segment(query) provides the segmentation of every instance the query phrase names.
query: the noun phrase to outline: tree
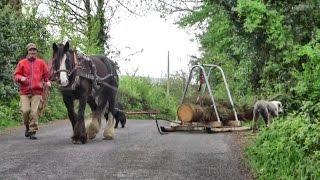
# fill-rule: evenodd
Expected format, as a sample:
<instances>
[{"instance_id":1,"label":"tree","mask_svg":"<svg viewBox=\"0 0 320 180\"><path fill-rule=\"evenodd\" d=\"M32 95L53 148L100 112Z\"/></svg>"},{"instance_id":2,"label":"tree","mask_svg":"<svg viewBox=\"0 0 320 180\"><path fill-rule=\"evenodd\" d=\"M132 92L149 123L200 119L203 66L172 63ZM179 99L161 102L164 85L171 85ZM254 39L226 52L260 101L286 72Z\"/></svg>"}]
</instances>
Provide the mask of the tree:
<instances>
[{"instance_id":1,"label":"tree","mask_svg":"<svg viewBox=\"0 0 320 180\"><path fill-rule=\"evenodd\" d=\"M0 9L4 8L6 5L11 5L9 6L17 12L20 12L22 7L22 1L20 0L0 0Z\"/></svg>"},{"instance_id":2,"label":"tree","mask_svg":"<svg viewBox=\"0 0 320 180\"><path fill-rule=\"evenodd\" d=\"M110 51L108 41L110 37L109 35L109 31L113 22L119 18L116 14L122 7L131 14L137 14L138 8L129 0L78 0L74 1L68 0L50 0L45 3L50 7L51 11L50 21L53 26L60 30L59 34L61 38L60 40L64 40L65 38L72 39L75 45L81 47L85 49L86 53L92 54L99 53L109 53ZM145 4L142 0L139 4Z\"/></svg>"},{"instance_id":3,"label":"tree","mask_svg":"<svg viewBox=\"0 0 320 180\"><path fill-rule=\"evenodd\" d=\"M46 23L45 19L37 18L34 11L30 14L26 14L22 15L20 9L13 6L7 4L0 9L0 57L0 99L7 99L13 96L11 95L18 94L11 77L14 69L19 59L26 55L26 44L30 42L34 42L42 47L46 47L46 42L48 39L48 34L45 27ZM39 54L44 54L45 48Z\"/></svg>"}]
</instances>

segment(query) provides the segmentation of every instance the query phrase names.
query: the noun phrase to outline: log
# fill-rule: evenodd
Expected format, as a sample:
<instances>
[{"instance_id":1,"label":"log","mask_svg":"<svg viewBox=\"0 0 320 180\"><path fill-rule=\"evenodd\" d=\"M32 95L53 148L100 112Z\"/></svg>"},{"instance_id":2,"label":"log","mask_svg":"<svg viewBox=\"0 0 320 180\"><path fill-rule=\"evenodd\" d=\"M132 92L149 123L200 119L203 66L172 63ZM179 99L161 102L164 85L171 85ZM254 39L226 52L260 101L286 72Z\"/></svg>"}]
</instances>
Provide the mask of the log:
<instances>
[{"instance_id":1,"label":"log","mask_svg":"<svg viewBox=\"0 0 320 180\"><path fill-rule=\"evenodd\" d=\"M217 117L215 112L213 106L201 106L198 104L184 103L179 106L177 111L178 119L182 122L189 122L187 123L196 122L203 122L207 123L210 122L217 121ZM221 105L223 103L218 103L217 107L219 114L220 119L223 123L224 122L232 120L235 120L234 113L232 109L232 107L228 107ZM251 120L252 118L252 108L250 107L242 107L238 109L237 110L238 120Z\"/></svg>"},{"instance_id":2,"label":"log","mask_svg":"<svg viewBox=\"0 0 320 180\"><path fill-rule=\"evenodd\" d=\"M204 111L202 107L201 106L188 103L184 104L181 104L178 108L177 112L178 118L181 122L196 122L201 121L204 117Z\"/></svg>"}]
</instances>

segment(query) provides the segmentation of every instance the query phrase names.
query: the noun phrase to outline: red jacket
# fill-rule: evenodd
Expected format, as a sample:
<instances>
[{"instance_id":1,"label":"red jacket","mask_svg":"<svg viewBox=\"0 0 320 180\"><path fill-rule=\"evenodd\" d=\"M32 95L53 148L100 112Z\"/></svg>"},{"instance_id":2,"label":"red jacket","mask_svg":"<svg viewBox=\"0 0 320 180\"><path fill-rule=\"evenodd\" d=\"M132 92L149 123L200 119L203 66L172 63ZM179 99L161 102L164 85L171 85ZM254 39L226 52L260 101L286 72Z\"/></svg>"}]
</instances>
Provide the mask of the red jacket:
<instances>
[{"instance_id":1,"label":"red jacket","mask_svg":"<svg viewBox=\"0 0 320 180\"><path fill-rule=\"evenodd\" d=\"M25 59L20 60L14 72L13 78L20 86L20 94L23 95L33 94L34 95L42 95L44 86L44 82L47 82L49 79L49 73L47 65L44 61L44 60L37 58L34 60L29 60L25 58ZM26 80L22 82L21 79L23 76L27 78Z\"/></svg>"}]
</instances>

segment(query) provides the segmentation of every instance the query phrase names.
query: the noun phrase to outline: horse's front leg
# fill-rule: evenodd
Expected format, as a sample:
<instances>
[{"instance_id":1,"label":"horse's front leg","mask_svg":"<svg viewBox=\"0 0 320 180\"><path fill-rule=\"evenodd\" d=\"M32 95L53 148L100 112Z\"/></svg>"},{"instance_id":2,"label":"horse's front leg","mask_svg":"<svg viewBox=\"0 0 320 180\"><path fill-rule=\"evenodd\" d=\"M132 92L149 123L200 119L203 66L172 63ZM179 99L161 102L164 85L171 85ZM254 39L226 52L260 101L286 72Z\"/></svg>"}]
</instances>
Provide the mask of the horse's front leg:
<instances>
[{"instance_id":1,"label":"horse's front leg","mask_svg":"<svg viewBox=\"0 0 320 180\"><path fill-rule=\"evenodd\" d=\"M72 125L72 129L74 132L74 129L76 121L76 117L77 115L74 110L74 101L71 97L63 96L63 100L65 105L67 108L68 116Z\"/></svg>"},{"instance_id":2,"label":"horse's front leg","mask_svg":"<svg viewBox=\"0 0 320 180\"><path fill-rule=\"evenodd\" d=\"M88 103L91 109L92 113L92 119L89 125L86 129L87 135L88 138L91 139L95 138L97 133L98 133L101 125L101 113L99 118L98 107L93 97L91 95L88 99Z\"/></svg>"},{"instance_id":3,"label":"horse's front leg","mask_svg":"<svg viewBox=\"0 0 320 180\"><path fill-rule=\"evenodd\" d=\"M78 115L74 130L74 136L73 143L77 144L81 142L83 144L85 144L87 141L87 135L85 129L85 127L84 114L87 101L87 97L85 96L83 96L79 98L79 108Z\"/></svg>"}]
</instances>

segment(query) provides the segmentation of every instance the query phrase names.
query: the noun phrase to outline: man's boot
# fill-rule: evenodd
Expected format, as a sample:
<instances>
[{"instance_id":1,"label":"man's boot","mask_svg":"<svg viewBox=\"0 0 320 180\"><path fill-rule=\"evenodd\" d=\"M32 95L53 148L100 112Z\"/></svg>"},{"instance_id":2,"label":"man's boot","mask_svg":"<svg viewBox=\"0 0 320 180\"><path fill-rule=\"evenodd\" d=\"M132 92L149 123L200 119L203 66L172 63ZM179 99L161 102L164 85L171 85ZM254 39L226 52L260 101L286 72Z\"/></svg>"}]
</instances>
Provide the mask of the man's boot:
<instances>
[{"instance_id":1,"label":"man's boot","mask_svg":"<svg viewBox=\"0 0 320 180\"><path fill-rule=\"evenodd\" d=\"M29 128L28 124L27 126L26 124L25 137L30 137Z\"/></svg>"}]
</instances>

